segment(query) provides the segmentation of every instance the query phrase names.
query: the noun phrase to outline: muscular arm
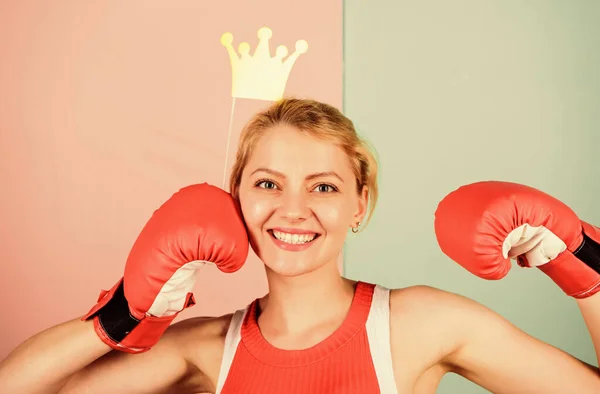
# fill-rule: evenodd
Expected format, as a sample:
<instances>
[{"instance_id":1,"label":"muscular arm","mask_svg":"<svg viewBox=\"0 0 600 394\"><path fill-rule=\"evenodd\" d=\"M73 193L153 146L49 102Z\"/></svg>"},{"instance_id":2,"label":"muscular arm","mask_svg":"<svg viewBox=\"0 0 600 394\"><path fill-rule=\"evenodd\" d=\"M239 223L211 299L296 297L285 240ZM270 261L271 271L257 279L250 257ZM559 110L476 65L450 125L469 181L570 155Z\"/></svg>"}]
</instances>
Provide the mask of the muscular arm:
<instances>
[{"instance_id":1,"label":"muscular arm","mask_svg":"<svg viewBox=\"0 0 600 394\"><path fill-rule=\"evenodd\" d=\"M7 392L48 393L128 393L167 392L188 393L208 392L214 389L213 376L218 369L220 358L221 335L226 319L193 318L171 325L157 344L148 353L132 354L112 350L97 337L90 322L83 322L77 319L66 322L39 333L26 341L13 351L0 365L0 387Z\"/></svg>"},{"instance_id":2,"label":"muscular arm","mask_svg":"<svg viewBox=\"0 0 600 394\"><path fill-rule=\"evenodd\" d=\"M502 279L511 268L511 260L516 258L519 266L539 269L557 284L566 295L581 300L577 301L591 336L599 360L600 358L600 251L600 228L581 220L571 208L559 200L537 189L516 183L496 181L483 181L462 186L445 196L436 209L435 230L439 246L446 255L475 275L488 279ZM451 309L455 309L464 324L451 324L456 350L447 358L455 370L470 379L497 392L507 391L557 393L585 393L600 392L600 375L597 369L586 364L564 352L524 333L496 314L476 303L457 296L442 296Z\"/></svg>"},{"instance_id":3,"label":"muscular arm","mask_svg":"<svg viewBox=\"0 0 600 394\"><path fill-rule=\"evenodd\" d=\"M0 364L0 387L10 393L56 393L72 374L106 354L112 349L101 341L94 331L92 321L82 322L78 317L45 330L29 338L12 351Z\"/></svg>"},{"instance_id":4,"label":"muscular arm","mask_svg":"<svg viewBox=\"0 0 600 394\"><path fill-rule=\"evenodd\" d=\"M161 339L150 351L139 354L132 354L114 351L99 359L73 376L60 392L62 394L81 393L84 388L87 394L107 392L129 394L153 392L170 393L189 393L210 392L214 390L219 366L224 333L228 319L220 318L193 318L171 325Z\"/></svg>"},{"instance_id":5,"label":"muscular arm","mask_svg":"<svg viewBox=\"0 0 600 394\"><path fill-rule=\"evenodd\" d=\"M589 365L561 350L527 334L496 313L476 302L458 295L433 289L432 295L443 310L439 313L447 325L449 342L452 346L442 361L454 372L495 393L509 393L520 392L552 394L572 393L589 394L600 392L600 376L598 369Z\"/></svg>"},{"instance_id":6,"label":"muscular arm","mask_svg":"<svg viewBox=\"0 0 600 394\"><path fill-rule=\"evenodd\" d=\"M417 369L403 364L395 368L397 380L402 381L407 368L413 368L411 376L423 374L427 371L454 372L494 393L527 393L562 394L567 393L590 394L600 392L600 374L597 369L559 349L530 336L490 309L463 296L426 286L417 286L394 291L391 296L392 330L392 353L401 354L407 352L416 356ZM436 385L438 381L426 383Z\"/></svg>"},{"instance_id":7,"label":"muscular arm","mask_svg":"<svg viewBox=\"0 0 600 394\"><path fill-rule=\"evenodd\" d=\"M590 334L595 350L597 361L600 366L600 293L597 293L589 298L576 300Z\"/></svg>"}]
</instances>

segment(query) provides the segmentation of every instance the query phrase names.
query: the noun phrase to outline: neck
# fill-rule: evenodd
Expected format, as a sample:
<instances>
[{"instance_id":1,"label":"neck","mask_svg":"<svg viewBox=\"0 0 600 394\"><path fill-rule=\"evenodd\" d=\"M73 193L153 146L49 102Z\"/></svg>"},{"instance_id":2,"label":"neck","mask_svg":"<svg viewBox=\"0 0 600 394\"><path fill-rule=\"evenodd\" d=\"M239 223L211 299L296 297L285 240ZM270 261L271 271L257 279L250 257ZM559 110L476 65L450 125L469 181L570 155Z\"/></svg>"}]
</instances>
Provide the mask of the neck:
<instances>
[{"instance_id":1,"label":"neck","mask_svg":"<svg viewBox=\"0 0 600 394\"><path fill-rule=\"evenodd\" d=\"M345 317L353 300L355 283L342 277L339 272L335 261L309 273L294 277L282 277L267 268L267 277L269 284L269 293L260 303L261 313L259 319L265 330L287 334L302 333L322 324L334 320L341 322Z\"/></svg>"}]
</instances>

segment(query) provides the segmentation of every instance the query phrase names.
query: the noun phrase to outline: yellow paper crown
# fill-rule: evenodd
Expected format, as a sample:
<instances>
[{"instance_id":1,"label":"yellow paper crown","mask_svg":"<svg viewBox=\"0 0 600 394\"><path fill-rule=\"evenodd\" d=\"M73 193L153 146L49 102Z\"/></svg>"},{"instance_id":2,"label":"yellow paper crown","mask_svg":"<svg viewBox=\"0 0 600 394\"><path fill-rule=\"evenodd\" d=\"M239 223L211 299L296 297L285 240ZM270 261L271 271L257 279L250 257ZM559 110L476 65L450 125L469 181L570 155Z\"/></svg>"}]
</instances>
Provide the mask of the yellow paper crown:
<instances>
[{"instance_id":1,"label":"yellow paper crown","mask_svg":"<svg viewBox=\"0 0 600 394\"><path fill-rule=\"evenodd\" d=\"M287 59L282 60L288 53L288 49L282 45L277 47L275 56L271 57L269 45L269 41L272 36L272 31L267 27L263 27L258 30L259 43L252 57L250 53L250 45L245 42L240 43L238 48L239 56L232 46L233 35L227 31L221 37L221 43L228 50L232 71L232 97L276 101L282 98L290 71L298 57L308 49L308 43L304 40L297 40L295 50Z\"/></svg>"}]
</instances>

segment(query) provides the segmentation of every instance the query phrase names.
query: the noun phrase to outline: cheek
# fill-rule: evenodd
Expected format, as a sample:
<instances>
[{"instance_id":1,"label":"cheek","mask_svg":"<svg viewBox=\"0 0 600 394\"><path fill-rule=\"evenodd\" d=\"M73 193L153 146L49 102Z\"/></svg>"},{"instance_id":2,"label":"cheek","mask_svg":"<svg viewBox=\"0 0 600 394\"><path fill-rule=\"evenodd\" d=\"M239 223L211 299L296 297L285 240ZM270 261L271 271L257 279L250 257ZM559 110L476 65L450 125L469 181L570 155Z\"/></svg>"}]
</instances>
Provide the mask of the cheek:
<instances>
[{"instance_id":1,"label":"cheek","mask_svg":"<svg viewBox=\"0 0 600 394\"><path fill-rule=\"evenodd\" d=\"M241 206L245 222L250 229L253 230L259 229L272 214L273 210L273 203L267 198L256 198L250 194L241 199Z\"/></svg>"},{"instance_id":2,"label":"cheek","mask_svg":"<svg viewBox=\"0 0 600 394\"><path fill-rule=\"evenodd\" d=\"M329 202L330 203L316 204L313 209L316 215L323 226L327 231L332 232L341 231L345 232L352 219L352 210L348 208L348 204L342 202L333 204Z\"/></svg>"}]
</instances>

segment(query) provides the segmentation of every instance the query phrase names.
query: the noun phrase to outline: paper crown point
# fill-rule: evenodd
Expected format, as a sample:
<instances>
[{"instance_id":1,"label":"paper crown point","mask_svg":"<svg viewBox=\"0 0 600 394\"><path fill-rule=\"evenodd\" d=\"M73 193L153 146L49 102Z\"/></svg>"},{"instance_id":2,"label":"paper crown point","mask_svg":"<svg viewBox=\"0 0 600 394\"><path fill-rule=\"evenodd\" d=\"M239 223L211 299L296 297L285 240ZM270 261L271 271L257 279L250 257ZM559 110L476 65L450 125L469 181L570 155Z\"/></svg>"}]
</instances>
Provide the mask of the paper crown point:
<instances>
[{"instance_id":1,"label":"paper crown point","mask_svg":"<svg viewBox=\"0 0 600 394\"><path fill-rule=\"evenodd\" d=\"M221 36L220 42L228 50L232 72L232 97L276 101L282 98L291 69L300 55L308 51L308 43L304 40L298 40L295 45L295 50L290 56L283 60L288 54L288 49L283 45L277 46L274 57L271 57L269 42L272 36L272 30L267 27L261 27L257 33L259 43L253 55L250 55L250 45L246 42L240 42L237 53L233 47L233 35L228 31Z\"/></svg>"}]
</instances>

